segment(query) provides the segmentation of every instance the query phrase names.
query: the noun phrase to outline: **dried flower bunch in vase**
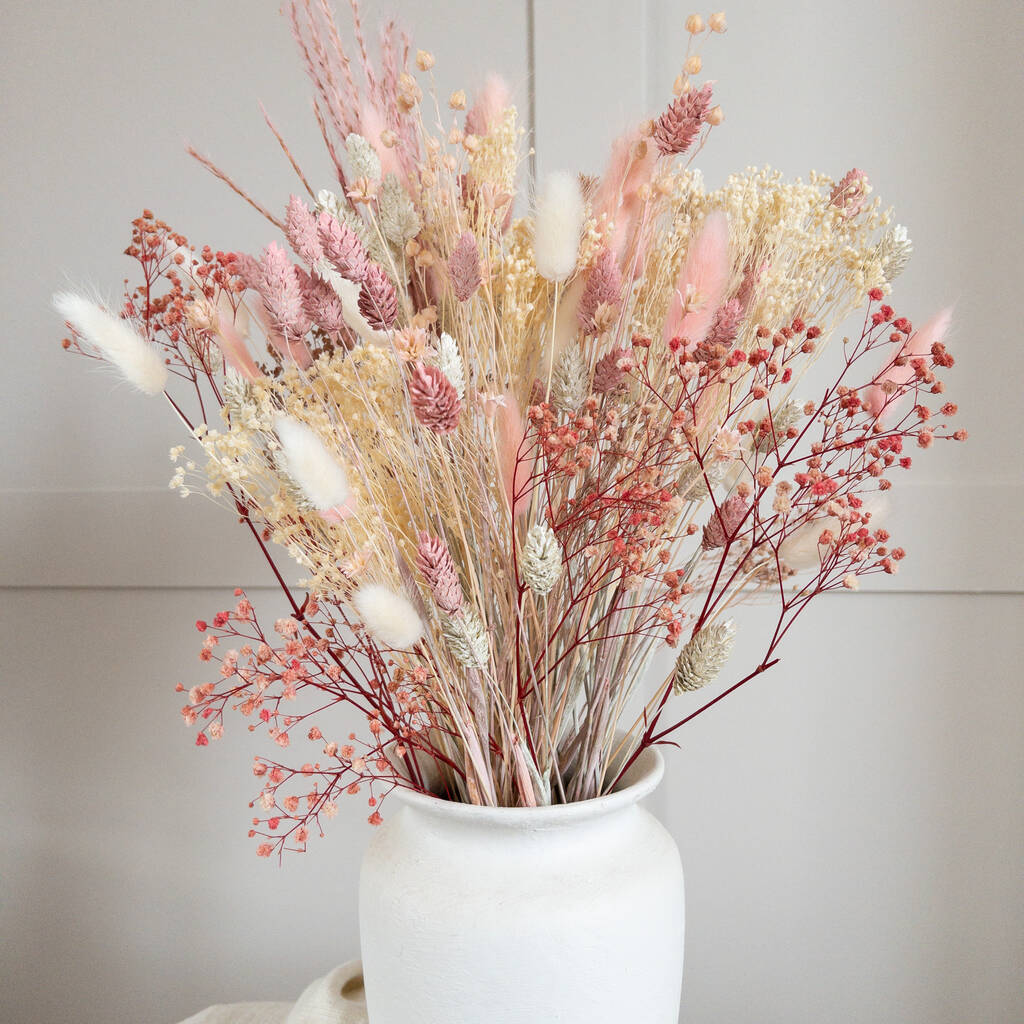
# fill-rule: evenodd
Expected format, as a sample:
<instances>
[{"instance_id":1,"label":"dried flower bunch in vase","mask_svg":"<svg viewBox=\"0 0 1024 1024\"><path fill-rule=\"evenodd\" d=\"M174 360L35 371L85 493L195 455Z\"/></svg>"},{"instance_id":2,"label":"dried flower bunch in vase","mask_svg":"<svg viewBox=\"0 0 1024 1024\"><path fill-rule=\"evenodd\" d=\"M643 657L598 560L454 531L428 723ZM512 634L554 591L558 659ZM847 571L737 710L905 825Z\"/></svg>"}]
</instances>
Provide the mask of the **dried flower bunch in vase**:
<instances>
[{"instance_id":1,"label":"dried flower bunch in vase","mask_svg":"<svg viewBox=\"0 0 1024 1024\"><path fill-rule=\"evenodd\" d=\"M213 679L185 688L184 718L201 746L224 735L234 714L270 741L253 766L259 784L251 830L261 857L304 847L347 794L365 803L372 824L395 787L489 808L535 808L590 800L612 792L639 758L709 706L697 693L718 680L726 693L770 669L793 622L816 596L896 569L905 552L872 515L872 500L911 467L911 452L965 433L948 425L957 408L943 396L948 311L917 326L888 296L912 249L859 170L789 182L772 170L739 173L712 191L690 165L724 115L709 84L699 84L701 43L726 29L724 15L689 19L691 45L665 111L616 140L599 177L558 172L523 186L524 127L500 79L488 80L471 104L462 90L442 99L433 90L433 57L386 24L374 62L354 7L357 54L350 60L328 7L313 0L293 0L287 14L314 89L315 110L336 180L316 189L296 163L296 193L266 207L200 157L266 218L273 236L257 255L195 247L148 211L134 221L128 254L139 264L139 283L111 310L62 292L55 304L72 331L64 346L114 365L134 386L167 402L187 432L171 485L183 494L206 487L251 534L289 600L292 614L265 627L245 595L197 626ZM752 664L731 661L734 607L751 595L772 601L778 615ZM665 679L644 674L652 654L665 644L679 652ZM802 393L803 374L821 358L831 368L828 387ZM339 705L353 710L358 724L337 734ZM855 311L859 327L847 337L832 333Z\"/></svg>"}]
</instances>

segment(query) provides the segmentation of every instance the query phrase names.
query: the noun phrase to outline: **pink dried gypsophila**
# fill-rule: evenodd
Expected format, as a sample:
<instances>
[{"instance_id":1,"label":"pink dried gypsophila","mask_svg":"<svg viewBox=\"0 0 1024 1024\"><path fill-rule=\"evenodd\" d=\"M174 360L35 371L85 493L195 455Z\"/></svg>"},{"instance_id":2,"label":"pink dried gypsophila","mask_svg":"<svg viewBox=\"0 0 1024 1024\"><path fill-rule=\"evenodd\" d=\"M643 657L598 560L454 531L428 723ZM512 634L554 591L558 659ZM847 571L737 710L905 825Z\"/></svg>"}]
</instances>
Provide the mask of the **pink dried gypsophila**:
<instances>
[{"instance_id":1,"label":"pink dried gypsophila","mask_svg":"<svg viewBox=\"0 0 1024 1024\"><path fill-rule=\"evenodd\" d=\"M363 281L367 273L370 261L366 249L352 228L323 210L316 219L319 241L325 257L341 276L357 284Z\"/></svg>"},{"instance_id":2,"label":"pink dried gypsophila","mask_svg":"<svg viewBox=\"0 0 1024 1024\"><path fill-rule=\"evenodd\" d=\"M393 283L379 264L370 262L363 277L358 302L359 311L370 326L376 330L386 330L392 326L397 315L397 294Z\"/></svg>"},{"instance_id":3,"label":"pink dried gypsophila","mask_svg":"<svg viewBox=\"0 0 1024 1024\"><path fill-rule=\"evenodd\" d=\"M598 360L595 366L592 384L593 391L598 394L608 394L625 386L627 367L632 365L632 354L630 350L625 348L617 348L612 350Z\"/></svg>"},{"instance_id":4,"label":"pink dried gypsophila","mask_svg":"<svg viewBox=\"0 0 1024 1024\"><path fill-rule=\"evenodd\" d=\"M703 531L702 544L703 550L708 551L722 547L732 538L745 516L749 507L747 500L738 495L734 495L721 505L719 509L715 511Z\"/></svg>"},{"instance_id":5,"label":"pink dried gypsophila","mask_svg":"<svg viewBox=\"0 0 1024 1024\"><path fill-rule=\"evenodd\" d=\"M285 225L287 238L295 253L311 267L315 267L324 257L324 251L319 236L316 218L299 196L292 195L286 208Z\"/></svg>"},{"instance_id":6,"label":"pink dried gypsophila","mask_svg":"<svg viewBox=\"0 0 1024 1024\"><path fill-rule=\"evenodd\" d=\"M608 248L602 248L594 264L588 273L584 290L577 311L577 320L586 334L599 334L608 327L607 323L598 323L598 311L603 307L602 315L609 313L613 307L618 307L621 298L622 278L614 253Z\"/></svg>"},{"instance_id":7,"label":"pink dried gypsophila","mask_svg":"<svg viewBox=\"0 0 1024 1024\"><path fill-rule=\"evenodd\" d=\"M466 231L461 236L453 250L448 265L453 289L458 300L463 302L469 299L481 283L480 254L476 239L472 232Z\"/></svg>"},{"instance_id":8,"label":"pink dried gypsophila","mask_svg":"<svg viewBox=\"0 0 1024 1024\"><path fill-rule=\"evenodd\" d=\"M661 153L665 155L684 153L692 144L704 124L710 105L712 94L712 83L706 83L701 89L685 92L678 96L656 122L653 137Z\"/></svg>"},{"instance_id":9,"label":"pink dried gypsophila","mask_svg":"<svg viewBox=\"0 0 1024 1024\"><path fill-rule=\"evenodd\" d=\"M461 402L454 387L442 371L436 367L418 363L413 367L408 383L408 391L414 414L420 424L437 433L449 433L455 430L461 410Z\"/></svg>"},{"instance_id":10,"label":"pink dried gypsophila","mask_svg":"<svg viewBox=\"0 0 1024 1024\"><path fill-rule=\"evenodd\" d=\"M430 589L437 605L444 612L450 615L458 614L463 602L463 594L456 570L448 548L444 541L425 532L420 532L416 560L416 565Z\"/></svg>"},{"instance_id":11,"label":"pink dried gypsophila","mask_svg":"<svg viewBox=\"0 0 1024 1024\"><path fill-rule=\"evenodd\" d=\"M844 217L851 218L863 209L866 203L868 179L867 173L853 167L833 188L830 195L830 203L841 211Z\"/></svg>"},{"instance_id":12,"label":"pink dried gypsophila","mask_svg":"<svg viewBox=\"0 0 1024 1024\"><path fill-rule=\"evenodd\" d=\"M275 243L271 243L263 250L260 269L259 291L274 326L288 339L294 341L309 332L311 322L305 311L301 286L296 267L292 264L286 252Z\"/></svg>"}]
</instances>

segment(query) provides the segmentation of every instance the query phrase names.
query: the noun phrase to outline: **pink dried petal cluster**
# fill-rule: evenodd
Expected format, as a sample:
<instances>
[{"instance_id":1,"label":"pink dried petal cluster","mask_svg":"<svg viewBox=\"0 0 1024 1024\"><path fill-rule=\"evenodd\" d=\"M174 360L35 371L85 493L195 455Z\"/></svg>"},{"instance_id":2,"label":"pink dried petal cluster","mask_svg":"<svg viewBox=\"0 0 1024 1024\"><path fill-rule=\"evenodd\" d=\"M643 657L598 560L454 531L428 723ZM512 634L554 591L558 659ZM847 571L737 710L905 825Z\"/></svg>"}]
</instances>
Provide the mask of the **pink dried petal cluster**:
<instances>
[{"instance_id":1,"label":"pink dried petal cluster","mask_svg":"<svg viewBox=\"0 0 1024 1024\"><path fill-rule=\"evenodd\" d=\"M324 211L319 214L316 221L318 237L324 255L338 273L348 280L359 283L365 278L370 262L366 249L354 230L347 224Z\"/></svg>"},{"instance_id":2,"label":"pink dried petal cluster","mask_svg":"<svg viewBox=\"0 0 1024 1024\"><path fill-rule=\"evenodd\" d=\"M744 310L739 298L733 298L722 304L716 311L704 341L698 344L695 355L698 360L705 361L721 356L723 351L732 347L744 315Z\"/></svg>"},{"instance_id":3,"label":"pink dried petal cluster","mask_svg":"<svg viewBox=\"0 0 1024 1024\"><path fill-rule=\"evenodd\" d=\"M852 218L864 208L867 196L868 177L866 173L854 167L835 185L830 194L830 203L841 211L844 218Z\"/></svg>"},{"instance_id":4,"label":"pink dried petal cluster","mask_svg":"<svg viewBox=\"0 0 1024 1024\"><path fill-rule=\"evenodd\" d=\"M417 420L423 426L437 433L449 433L455 430L461 410L461 402L454 387L442 371L436 367L418 363L413 368L408 383L410 403Z\"/></svg>"},{"instance_id":5,"label":"pink dried petal cluster","mask_svg":"<svg viewBox=\"0 0 1024 1024\"><path fill-rule=\"evenodd\" d=\"M451 255L448 266L453 288L457 299L461 302L468 300L476 290L482 279L480 267L480 254L476 239L472 232L467 231L462 234Z\"/></svg>"},{"instance_id":6,"label":"pink dried petal cluster","mask_svg":"<svg viewBox=\"0 0 1024 1024\"><path fill-rule=\"evenodd\" d=\"M341 300L331 286L319 278L299 270L305 310L310 320L336 343L349 333L343 314Z\"/></svg>"},{"instance_id":7,"label":"pink dried petal cluster","mask_svg":"<svg viewBox=\"0 0 1024 1024\"><path fill-rule=\"evenodd\" d=\"M713 513L711 518L703 529L702 548L707 551L722 547L732 538L745 516L749 506L746 500L738 495L734 495L722 504L718 510Z\"/></svg>"},{"instance_id":8,"label":"pink dried petal cluster","mask_svg":"<svg viewBox=\"0 0 1024 1024\"><path fill-rule=\"evenodd\" d=\"M748 308L754 295L755 290L762 276L769 266L768 262L762 262L758 267L748 262L744 269L744 275L736 294L736 298L745 312Z\"/></svg>"},{"instance_id":9,"label":"pink dried petal cluster","mask_svg":"<svg viewBox=\"0 0 1024 1024\"><path fill-rule=\"evenodd\" d=\"M253 290L259 290L262 274L259 261L248 253L233 253L231 269L241 280L246 287Z\"/></svg>"},{"instance_id":10,"label":"pink dried petal cluster","mask_svg":"<svg viewBox=\"0 0 1024 1024\"><path fill-rule=\"evenodd\" d=\"M290 244L295 253L312 268L324 257L324 251L320 242L316 218L299 196L292 195L287 206L285 220L285 231Z\"/></svg>"},{"instance_id":11,"label":"pink dried petal cluster","mask_svg":"<svg viewBox=\"0 0 1024 1024\"><path fill-rule=\"evenodd\" d=\"M463 594L456 570L448 548L444 541L425 532L420 532L416 560L416 565L430 589L439 608L448 615L455 615L461 608L463 601Z\"/></svg>"},{"instance_id":12,"label":"pink dried petal cluster","mask_svg":"<svg viewBox=\"0 0 1024 1024\"><path fill-rule=\"evenodd\" d=\"M297 269L291 262L286 251L275 243L271 243L263 251L260 266L260 277L258 288L274 327L291 340L301 337L309 331L311 322L306 312L301 284Z\"/></svg>"},{"instance_id":13,"label":"pink dried petal cluster","mask_svg":"<svg viewBox=\"0 0 1024 1024\"><path fill-rule=\"evenodd\" d=\"M665 155L684 153L689 149L705 122L712 96L712 85L707 83L700 89L681 93L655 123L653 138L661 153Z\"/></svg>"},{"instance_id":14,"label":"pink dried petal cluster","mask_svg":"<svg viewBox=\"0 0 1024 1024\"><path fill-rule=\"evenodd\" d=\"M608 248L602 248L594 264L588 273L585 287L577 312L577 320L586 334L601 334L604 328L594 320L600 307L618 307L621 298L622 278L614 253Z\"/></svg>"},{"instance_id":15,"label":"pink dried petal cluster","mask_svg":"<svg viewBox=\"0 0 1024 1024\"><path fill-rule=\"evenodd\" d=\"M595 366L592 384L593 391L598 394L605 394L615 391L624 385L626 378L626 366L632 364L632 354L630 350L625 348L617 348L612 350L598 360Z\"/></svg>"},{"instance_id":16,"label":"pink dried petal cluster","mask_svg":"<svg viewBox=\"0 0 1024 1024\"><path fill-rule=\"evenodd\" d=\"M369 262L364 275L358 301L359 311L370 326L376 330L384 330L391 327L397 315L397 295L394 285L381 266L373 262Z\"/></svg>"}]
</instances>

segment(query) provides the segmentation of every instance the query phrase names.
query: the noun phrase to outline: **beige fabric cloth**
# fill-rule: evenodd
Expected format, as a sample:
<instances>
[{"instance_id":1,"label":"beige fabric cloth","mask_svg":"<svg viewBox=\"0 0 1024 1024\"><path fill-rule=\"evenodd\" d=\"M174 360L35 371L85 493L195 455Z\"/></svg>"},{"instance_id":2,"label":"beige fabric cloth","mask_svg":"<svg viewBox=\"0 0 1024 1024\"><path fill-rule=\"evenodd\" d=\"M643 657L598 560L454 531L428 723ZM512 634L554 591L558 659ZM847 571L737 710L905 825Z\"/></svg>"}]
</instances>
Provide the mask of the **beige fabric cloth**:
<instances>
[{"instance_id":1,"label":"beige fabric cloth","mask_svg":"<svg viewBox=\"0 0 1024 1024\"><path fill-rule=\"evenodd\" d=\"M360 961L352 961L335 969L309 985L294 1004L275 1002L250 1002L212 1006L189 1018L180 1024L368 1024Z\"/></svg>"}]
</instances>

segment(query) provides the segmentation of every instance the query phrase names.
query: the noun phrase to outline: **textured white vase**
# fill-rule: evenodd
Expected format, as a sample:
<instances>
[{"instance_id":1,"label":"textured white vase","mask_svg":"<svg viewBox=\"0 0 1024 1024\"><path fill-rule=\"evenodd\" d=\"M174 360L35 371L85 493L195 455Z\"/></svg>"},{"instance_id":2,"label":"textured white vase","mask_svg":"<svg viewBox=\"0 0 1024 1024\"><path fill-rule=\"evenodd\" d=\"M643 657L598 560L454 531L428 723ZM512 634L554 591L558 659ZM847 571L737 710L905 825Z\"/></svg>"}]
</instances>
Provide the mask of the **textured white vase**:
<instances>
[{"instance_id":1,"label":"textured white vase","mask_svg":"<svg viewBox=\"0 0 1024 1024\"><path fill-rule=\"evenodd\" d=\"M677 846L660 823L637 803L657 786L665 770L661 754L652 748L639 757L616 792L600 798L567 805L531 809L481 808L402 791L392 794L403 806L376 831L363 861L360 885L361 948L369 1021L376 1024L677 1024L683 963L684 917L683 878Z\"/></svg>"}]
</instances>

